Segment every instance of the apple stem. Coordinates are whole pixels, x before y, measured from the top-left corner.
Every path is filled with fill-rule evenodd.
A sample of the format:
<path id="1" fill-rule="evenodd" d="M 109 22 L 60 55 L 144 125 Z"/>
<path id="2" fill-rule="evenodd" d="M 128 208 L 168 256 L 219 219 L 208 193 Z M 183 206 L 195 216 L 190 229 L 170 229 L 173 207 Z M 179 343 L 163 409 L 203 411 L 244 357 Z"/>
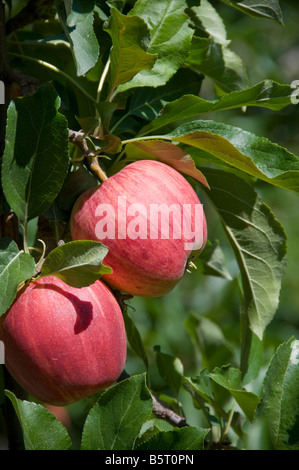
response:
<path id="1" fill-rule="evenodd" d="M 189 427 L 188 423 L 186 422 L 186 418 L 178 414 L 171 408 L 166 404 L 158 398 L 150 391 L 153 403 L 153 411 L 158 417 L 167 421 L 176 427 Z M 124 369 L 117 381 L 120 382 L 130 377 L 131 376 Z"/>
<path id="2" fill-rule="evenodd" d="M 99 179 L 99 180 L 103 182 L 108 179 L 108 177 L 100 166 L 96 157 L 89 157 L 88 160 L 88 165 L 90 169 Z"/>
<path id="3" fill-rule="evenodd" d="M 89 148 L 86 141 L 84 133 L 80 131 L 69 130 L 69 140 L 78 147 L 81 152 L 84 159 L 88 167 L 97 178 L 102 182 L 103 182 L 109 178 L 107 176 L 99 164 L 97 156 L 95 151 Z"/>

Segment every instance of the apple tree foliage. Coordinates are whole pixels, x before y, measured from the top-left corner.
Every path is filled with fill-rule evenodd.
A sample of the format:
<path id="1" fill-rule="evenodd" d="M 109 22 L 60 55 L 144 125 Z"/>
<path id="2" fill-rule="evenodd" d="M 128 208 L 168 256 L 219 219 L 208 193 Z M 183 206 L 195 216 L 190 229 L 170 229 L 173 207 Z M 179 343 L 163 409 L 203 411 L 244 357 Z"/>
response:
<path id="1" fill-rule="evenodd" d="M 221 13 L 224 9 L 236 9 L 236 18 L 250 16 L 253 30 L 256 21 L 275 22 L 285 28 L 278 0 L 245 1 L 173 0 L 98 0 L 6 1 L 0 16 L 6 19 L 6 28 L 2 29 L 0 72 L 6 87 L 6 105 L 1 105 L 1 137 L 5 142 L 1 166 L 0 315 L 4 314 L 13 302 L 19 286 L 37 273 L 56 275 L 75 287 L 89 285 L 110 268 L 105 265 L 106 248 L 101 243 L 84 241 L 71 242 L 69 232 L 69 216 L 75 200 L 85 189 L 98 184 L 101 170 L 109 176 L 136 159 L 155 159 L 169 164 L 185 175 L 205 202 L 207 222 L 216 215 L 230 249 L 231 260 L 226 259 L 222 244 L 210 230 L 207 246 L 187 276 L 194 283 L 190 293 L 197 313 L 176 301 L 170 308 L 187 310 L 182 326 L 173 315 L 172 324 L 159 323 L 173 334 L 174 352 L 165 352 L 162 330 L 158 347 L 149 337 L 156 328 L 155 322 L 172 301 L 171 294 L 155 303 L 156 314 L 143 321 L 154 322 L 148 330 L 138 319 L 138 308 L 150 310 L 153 301 L 133 300 L 125 300 L 123 309 L 128 341 L 128 375 L 103 393 L 70 410 L 76 418 L 80 409 L 81 437 L 72 443 L 72 432 L 45 407 L 13 387 L 2 365 L 0 397 L 3 428 L 10 428 L 10 439 L 22 435 L 20 447 L 31 450 L 70 449 L 135 450 L 139 449 L 194 450 L 231 447 L 247 448 L 250 432 L 261 432 L 259 446 L 271 449 L 299 449 L 299 362 L 294 351 L 295 337 L 291 336 L 265 358 L 265 334 L 277 311 L 287 259 L 286 230 L 258 192 L 258 183 L 280 188 L 282 199 L 285 192 L 299 192 L 299 156 L 265 137 L 225 122 L 226 112 L 265 109 L 274 114 L 292 105 L 293 87 L 264 77 L 259 83 L 250 83 L 245 62 L 233 49 Z M 222 280 L 230 285 L 228 310 L 239 311 L 228 328 L 222 315 L 219 320 L 199 314 L 201 299 L 196 296 L 196 283 L 202 283 L 207 276 L 215 280 L 215 310 L 217 306 L 217 281 Z M 191 365 L 179 357 L 184 345 L 175 351 L 175 336 L 182 327 L 196 352 Z M 169 412 L 166 420 L 157 411 L 158 398 Z M 213 89 L 214 96 L 211 100 L 201 91 L 207 82 Z M 188 416 L 199 416 L 189 424 Z M 213 121 L 214 113 L 224 119 Z M 254 387 L 257 380 L 262 381 L 262 386 Z M 235 261 L 237 269 L 229 271 Z"/>

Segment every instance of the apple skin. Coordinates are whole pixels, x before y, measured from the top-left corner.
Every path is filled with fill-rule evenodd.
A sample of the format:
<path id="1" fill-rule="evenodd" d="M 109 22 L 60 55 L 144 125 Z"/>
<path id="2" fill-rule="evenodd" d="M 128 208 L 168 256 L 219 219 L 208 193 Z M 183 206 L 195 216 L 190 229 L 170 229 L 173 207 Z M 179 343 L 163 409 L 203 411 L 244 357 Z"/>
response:
<path id="1" fill-rule="evenodd" d="M 12 377 L 31 395 L 42 402 L 58 406 L 67 405 L 87 397 L 113 384 L 123 371 L 126 360 L 126 337 L 123 317 L 118 303 L 108 287 L 100 279 L 88 287 L 78 288 L 71 287 L 55 276 L 47 276 L 30 283 L 20 291 L 11 307 L 1 319 L 0 335 L 5 347 L 5 364 Z"/>
<path id="2" fill-rule="evenodd" d="M 101 204 L 108 204 L 115 208 L 115 213 L 117 218 L 118 196 L 125 196 L 127 207 L 131 204 L 142 204 L 148 212 L 151 204 L 177 204 L 181 206 L 188 203 L 193 207 L 200 202 L 196 193 L 187 180 L 177 171 L 168 165 L 157 161 L 149 160 L 140 160 L 128 165 L 105 181 L 98 187 L 89 189 L 79 196 L 73 207 L 70 224 L 72 240 L 95 240 L 100 241 L 108 247 L 109 251 L 104 260 L 104 264 L 108 265 L 113 269 L 113 273 L 103 275 L 103 280 L 113 288 L 131 295 L 146 297 L 158 297 L 170 292 L 184 275 L 188 259 L 193 251 L 185 248 L 185 238 L 175 239 L 171 236 L 167 239 L 152 239 L 148 231 L 146 239 L 132 239 L 128 237 L 124 239 L 117 237 L 117 228 L 115 238 L 107 237 L 99 238 L 96 232 L 96 225 L 99 219 L 96 215 L 97 208 Z M 200 253 L 206 243 L 207 237 L 207 226 L 204 212 L 202 211 L 201 227 L 202 235 L 202 247 L 196 252 Z M 117 219 L 114 227 L 118 227 Z"/>

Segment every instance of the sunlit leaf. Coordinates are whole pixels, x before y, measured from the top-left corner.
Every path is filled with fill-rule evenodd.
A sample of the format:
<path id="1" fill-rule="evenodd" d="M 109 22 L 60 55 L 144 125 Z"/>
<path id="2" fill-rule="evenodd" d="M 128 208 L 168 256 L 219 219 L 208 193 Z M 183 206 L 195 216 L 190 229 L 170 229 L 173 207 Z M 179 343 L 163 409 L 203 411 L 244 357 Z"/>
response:
<path id="1" fill-rule="evenodd" d="M 85 240 L 72 241 L 57 247 L 49 253 L 42 266 L 41 275 L 46 276 L 54 275 L 62 279 L 65 283 L 77 288 L 87 286 L 93 283 L 100 278 L 102 274 L 112 272 L 112 269 L 102 264 L 103 261 L 108 252 L 108 248 L 100 242 Z"/>
<path id="2" fill-rule="evenodd" d="M 33 276 L 35 269 L 35 262 L 32 256 L 19 250 L 17 244 L 12 240 L 5 238 L 1 238 L 0 243 L 0 296 L 1 300 L 0 305 L 0 315 L 4 314 L 11 305 L 17 293 L 17 290 L 20 284 Z"/>
<path id="3" fill-rule="evenodd" d="M 287 341 L 280 345 L 272 359 L 266 374 L 264 383 L 262 400 L 258 415 L 266 420 L 275 449 L 282 450 L 299 450 L 299 396 L 298 392 L 299 386 L 299 341 L 292 337 Z"/>
<path id="4" fill-rule="evenodd" d="M 150 416 L 152 409 L 152 399 L 145 383 L 145 375 L 141 374 L 128 378 L 113 386 L 103 393 L 97 402 L 91 409 L 87 417 L 83 430 L 81 446 L 82 450 L 132 450 L 141 428 L 143 424 Z"/>

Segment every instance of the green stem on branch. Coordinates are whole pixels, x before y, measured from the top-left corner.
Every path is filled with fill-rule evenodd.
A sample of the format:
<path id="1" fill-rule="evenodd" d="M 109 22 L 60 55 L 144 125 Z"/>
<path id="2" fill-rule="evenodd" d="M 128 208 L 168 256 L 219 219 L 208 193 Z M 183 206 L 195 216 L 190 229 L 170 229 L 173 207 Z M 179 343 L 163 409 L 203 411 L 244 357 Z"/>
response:
<path id="1" fill-rule="evenodd" d="M 129 144 L 130 143 L 141 142 L 145 140 L 161 140 L 172 141 L 172 138 L 168 136 L 161 135 L 155 136 L 157 135 L 150 135 L 152 136 L 137 137 L 130 139 L 129 139 L 122 141 L 123 145 Z"/>
<path id="2" fill-rule="evenodd" d="M 234 402 L 229 414 L 227 421 L 226 426 L 221 437 L 221 442 L 225 440 L 228 434 L 232 421 L 232 420 L 234 413 L 236 405 L 236 402 Z"/>
<path id="3" fill-rule="evenodd" d="M 69 139 L 72 143 L 78 147 L 82 154 L 85 160 L 88 167 L 97 178 L 102 182 L 108 179 L 107 175 L 105 173 L 99 164 L 97 156 L 94 150 L 90 149 L 87 144 L 84 134 L 81 132 L 69 130 Z"/>
<path id="4" fill-rule="evenodd" d="M 97 93 L 97 97 L 96 102 L 99 103 L 100 101 L 101 92 L 103 88 L 105 81 L 106 78 L 110 67 L 110 56 L 105 66 L 101 77 L 99 83 Z"/>
<path id="5" fill-rule="evenodd" d="M 28 239 L 28 224 L 27 220 L 26 220 L 23 226 L 23 242 L 24 252 L 28 254 L 29 254 Z"/>

